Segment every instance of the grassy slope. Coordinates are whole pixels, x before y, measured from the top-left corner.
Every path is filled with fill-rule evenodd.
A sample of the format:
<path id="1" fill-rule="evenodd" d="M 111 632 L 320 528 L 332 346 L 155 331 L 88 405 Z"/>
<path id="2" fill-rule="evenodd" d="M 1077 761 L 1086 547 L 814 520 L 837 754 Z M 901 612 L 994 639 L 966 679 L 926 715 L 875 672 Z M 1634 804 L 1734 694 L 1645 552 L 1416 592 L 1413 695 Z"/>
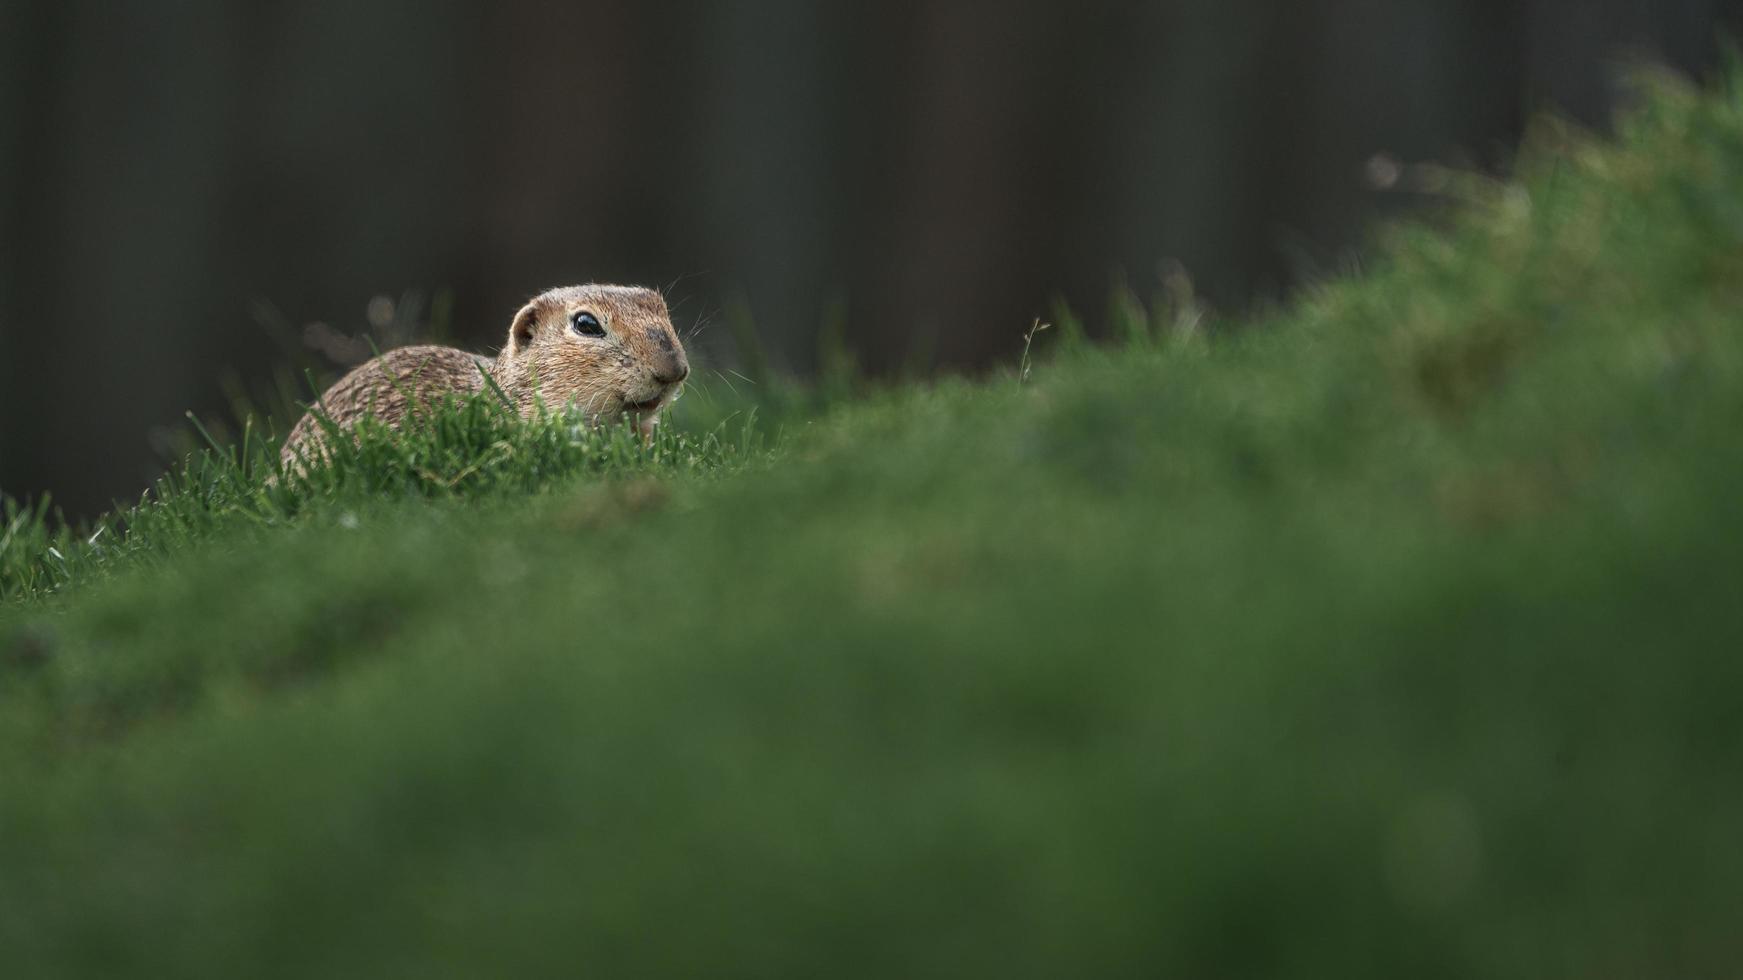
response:
<path id="1" fill-rule="evenodd" d="M 1743 607 L 1743 99 L 1665 87 L 1609 146 L 1552 134 L 1516 187 L 1472 187 L 1452 228 L 1396 232 L 1369 274 L 1318 290 L 1269 322 L 1209 342 L 1156 323 L 1153 339 L 1044 359 L 1031 378 L 897 391 L 838 406 L 769 453 L 705 451 L 599 466 L 558 458 L 556 483 L 533 495 L 493 488 L 430 499 L 343 480 L 298 494 L 206 481 L 197 519 L 166 523 L 51 596 L 0 604 L 0 946 L 9 975 L 534 974 L 685 972 L 712 975 L 1704 975 L 1734 970 L 1743 868 Z M 15 583 L 40 558 L 11 554 Z"/>

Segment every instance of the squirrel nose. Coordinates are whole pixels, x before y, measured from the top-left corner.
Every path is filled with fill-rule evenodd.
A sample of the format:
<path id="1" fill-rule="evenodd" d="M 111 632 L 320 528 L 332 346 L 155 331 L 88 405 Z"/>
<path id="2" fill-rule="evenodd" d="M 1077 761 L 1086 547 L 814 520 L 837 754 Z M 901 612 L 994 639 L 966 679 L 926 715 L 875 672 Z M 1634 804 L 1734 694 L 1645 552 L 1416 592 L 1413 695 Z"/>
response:
<path id="1" fill-rule="evenodd" d="M 656 382 L 667 385 L 675 385 L 685 380 L 690 372 L 686 360 L 680 359 L 666 367 L 664 371 L 655 374 Z"/>

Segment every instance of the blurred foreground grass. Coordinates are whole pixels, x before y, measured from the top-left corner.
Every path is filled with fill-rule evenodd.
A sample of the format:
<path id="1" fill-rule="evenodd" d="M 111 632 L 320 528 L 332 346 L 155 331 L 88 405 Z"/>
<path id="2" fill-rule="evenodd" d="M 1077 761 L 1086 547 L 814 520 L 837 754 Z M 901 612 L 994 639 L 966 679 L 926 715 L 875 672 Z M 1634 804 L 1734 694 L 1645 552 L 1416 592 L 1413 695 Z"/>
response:
<path id="1" fill-rule="evenodd" d="M 9 976 L 537 975 L 878 976 L 1699 976 L 1732 974 L 1743 950 L 1743 306 L 1743 98 L 1734 84 L 1706 95 L 1662 80 L 1608 142 L 1546 127 L 1510 184 L 1444 178 L 1460 205 L 1441 226 L 1390 232 L 1366 274 L 1319 288 L 1263 322 L 1207 330 L 1186 296 L 1120 306 L 1117 348 L 1084 346 L 1066 321 L 1030 376 L 884 390 L 761 423 L 725 419 L 645 449 L 613 433 L 578 438 L 558 419 L 522 429 L 475 407 L 450 412 L 435 436 L 365 440 L 358 457 L 301 485 L 268 485 L 237 457 L 205 453 L 123 520 L 75 536 L 14 508 L 0 534 L 0 937 L 0 971 Z"/>

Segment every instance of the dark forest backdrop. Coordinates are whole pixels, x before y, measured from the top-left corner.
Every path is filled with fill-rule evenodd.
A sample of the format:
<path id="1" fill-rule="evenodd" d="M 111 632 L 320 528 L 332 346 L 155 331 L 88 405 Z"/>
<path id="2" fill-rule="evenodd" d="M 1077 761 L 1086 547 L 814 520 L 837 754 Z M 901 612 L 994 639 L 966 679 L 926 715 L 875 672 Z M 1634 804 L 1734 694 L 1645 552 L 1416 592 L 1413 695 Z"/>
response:
<path id="1" fill-rule="evenodd" d="M 847 339 L 870 369 L 888 371 L 917 356 L 942 369 L 1011 358 L 1024 328 L 1060 292 L 1093 311 L 1117 270 L 1147 290 L 1162 259 L 1179 259 L 1216 304 L 1233 309 L 1336 265 L 1374 218 L 1411 202 L 1366 186 L 1363 165 L 1376 156 L 1500 167 L 1533 111 L 1552 106 L 1596 125 L 1608 117 L 1619 63 L 1647 55 L 1696 72 L 1715 63 L 1722 32 L 1737 30 L 1740 4 L 1726 0 L 1305 0 L 751 2 L 319 0 L 99 3 L 0 1 L 0 488 L 17 496 L 48 490 L 76 513 L 136 494 L 158 468 L 149 433 L 181 422 L 183 411 L 222 412 L 224 370 L 258 381 L 295 356 L 285 345 L 311 321 L 356 333 L 372 296 L 449 291 L 456 342 L 494 346 L 518 300 L 548 285 L 590 279 L 670 285 L 683 328 L 739 296 L 788 368 L 809 371 L 826 308 L 844 312 Z"/>

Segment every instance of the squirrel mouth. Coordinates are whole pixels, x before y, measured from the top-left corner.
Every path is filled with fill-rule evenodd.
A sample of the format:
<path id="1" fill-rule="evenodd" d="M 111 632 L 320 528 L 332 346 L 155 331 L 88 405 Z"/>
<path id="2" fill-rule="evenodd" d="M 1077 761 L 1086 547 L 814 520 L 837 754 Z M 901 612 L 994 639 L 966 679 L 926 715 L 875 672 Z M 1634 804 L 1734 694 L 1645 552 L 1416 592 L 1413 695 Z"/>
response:
<path id="1" fill-rule="evenodd" d="M 662 396 L 642 402 L 623 402 L 622 412 L 630 418 L 645 443 L 651 443 L 655 427 L 658 423 L 659 411 L 666 400 Z"/>

